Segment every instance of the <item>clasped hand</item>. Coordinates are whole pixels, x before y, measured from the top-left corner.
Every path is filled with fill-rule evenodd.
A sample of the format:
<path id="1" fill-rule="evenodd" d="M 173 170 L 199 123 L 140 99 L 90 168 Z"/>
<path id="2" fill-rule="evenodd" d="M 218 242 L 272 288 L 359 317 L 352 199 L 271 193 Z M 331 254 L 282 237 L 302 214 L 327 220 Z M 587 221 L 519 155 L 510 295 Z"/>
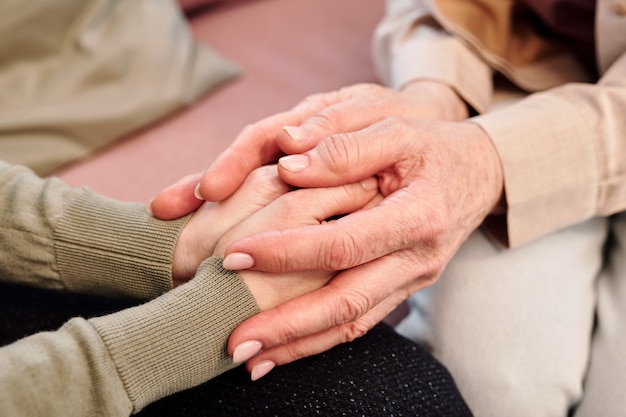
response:
<path id="1" fill-rule="evenodd" d="M 290 111 L 264 120 L 243 130 L 233 144 L 206 172 L 196 187 L 194 180 L 172 192 L 158 194 L 152 205 L 153 213 L 163 218 L 174 218 L 194 209 L 200 203 L 192 195 L 192 189 L 206 199 L 221 200 L 231 194 L 254 167 L 278 160 L 278 173 L 286 183 L 299 188 L 333 187 L 375 177 L 382 196 L 365 209 L 356 211 L 324 227 L 293 225 L 240 238 L 225 248 L 225 268 L 280 273 L 317 270 L 340 271 L 322 287 L 252 317 L 237 328 L 230 338 L 229 353 L 233 353 L 238 346 L 256 344 L 264 349 L 247 361 L 250 371 L 261 364 L 282 364 L 323 351 L 364 334 L 411 294 L 435 281 L 458 248 L 483 221 L 501 198 L 503 183 L 500 161 L 488 136 L 478 125 L 465 121 L 448 121 L 432 119 L 462 119 L 468 115 L 461 110 L 459 97 L 442 92 L 438 86 L 427 85 L 422 94 L 396 92 L 379 87 L 358 86 L 308 99 Z"/>

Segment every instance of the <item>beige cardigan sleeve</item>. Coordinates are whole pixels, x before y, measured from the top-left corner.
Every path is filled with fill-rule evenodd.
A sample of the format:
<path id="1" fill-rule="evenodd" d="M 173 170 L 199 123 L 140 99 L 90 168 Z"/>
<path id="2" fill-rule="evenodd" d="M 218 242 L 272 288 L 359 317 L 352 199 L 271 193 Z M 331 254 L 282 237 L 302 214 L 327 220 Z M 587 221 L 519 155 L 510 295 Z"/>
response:
<path id="1" fill-rule="evenodd" d="M 471 106 L 479 113 L 486 111 L 491 104 L 492 94 L 492 69 L 484 62 L 457 37 L 450 35 L 438 22 L 438 13 L 432 0 L 387 0 L 387 13 L 376 29 L 373 41 L 373 59 L 378 75 L 382 82 L 394 88 L 400 88 L 413 80 L 435 80 L 449 85 Z"/>
<path id="2" fill-rule="evenodd" d="M 150 217 L 141 205 L 124 203 L 98 196 L 86 189 L 73 189 L 54 178 L 42 180 L 27 169 L 0 163 L 0 279 L 51 288 L 144 299 L 159 297 L 143 305 L 91 320 L 74 318 L 57 331 L 36 334 L 0 349 L 0 410 L 10 416 L 45 415 L 49 416 L 92 415 L 125 416 L 164 396 L 199 384 L 234 366 L 226 351 L 227 337 L 239 323 L 259 311 L 253 296 L 237 275 L 221 268 L 221 258 L 206 260 L 192 281 L 160 296 L 171 287 L 171 259 L 176 240 L 186 220 L 163 222 Z"/>
<path id="3" fill-rule="evenodd" d="M 626 54 L 623 54 L 596 84 L 572 83 L 540 93 L 536 93 L 517 103 L 477 117 L 474 121 L 483 127 L 495 144 L 503 164 L 507 204 L 507 220 L 509 246 L 518 246 L 548 233 L 595 216 L 606 216 L 626 209 L 626 95 Z"/>
<path id="4" fill-rule="evenodd" d="M 508 215 L 501 222 L 491 218 L 487 225 L 494 236 L 502 236 L 504 230 L 508 246 L 518 246 L 549 233 L 595 216 L 609 215 L 626 209 L 626 118 L 626 56 L 615 53 L 608 62 L 612 64 L 597 83 L 591 83 L 568 54 L 528 63 L 522 68 L 518 68 L 489 52 L 477 41 L 461 30 L 450 36 L 441 26 L 452 27 L 449 19 L 442 15 L 434 0 L 388 0 L 388 12 L 377 29 L 374 41 L 374 59 L 382 80 L 393 87 L 400 87 L 411 80 L 422 78 L 438 79 L 451 85 L 481 115 L 471 120 L 482 126 L 494 142 L 503 164 Z M 492 72 L 501 72 L 524 88 L 540 91 L 546 83 L 546 89 L 512 105 L 492 110 L 493 95 Z M 611 40 L 605 36 L 599 46 L 601 53 L 611 45 L 623 49 L 623 43 L 615 33 L 623 29 L 623 20 L 611 26 Z M 600 28 L 600 36 L 607 31 Z"/>

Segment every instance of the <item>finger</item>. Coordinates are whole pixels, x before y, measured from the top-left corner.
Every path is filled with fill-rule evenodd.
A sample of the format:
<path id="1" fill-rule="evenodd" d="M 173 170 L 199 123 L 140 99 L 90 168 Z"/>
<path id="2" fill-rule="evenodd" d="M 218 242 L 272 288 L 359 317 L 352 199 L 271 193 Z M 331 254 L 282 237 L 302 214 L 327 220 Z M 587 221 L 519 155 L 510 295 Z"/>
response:
<path id="1" fill-rule="evenodd" d="M 390 97 L 390 90 L 375 84 L 359 84 L 339 90 L 334 98 L 334 104 L 328 105 L 302 122 L 299 126 L 286 126 L 278 136 L 279 147 L 287 154 L 301 153 L 310 149 L 326 137 L 333 134 L 349 132 L 360 130 L 387 117 L 388 115 L 402 113 L 401 103 Z"/>
<path id="2" fill-rule="evenodd" d="M 281 241 L 281 236 L 284 232 L 292 236 L 292 231 L 302 230 L 299 226 L 306 225 L 316 228 L 332 228 L 336 222 L 329 223 L 325 221 L 330 218 L 359 210 L 373 199 L 378 192 L 376 178 L 369 178 L 358 183 L 320 189 L 302 189 L 290 192 L 270 204 L 267 210 L 260 211 L 257 215 L 246 220 L 257 225 L 264 225 L 267 240 Z M 226 257 L 229 247 L 227 247 L 224 256 L 223 266 L 227 269 L 236 270 L 246 269 L 250 267 L 250 256 L 244 253 L 231 253 Z M 255 230 L 259 230 L 257 226 Z"/>
<path id="3" fill-rule="evenodd" d="M 234 140 L 233 144 L 226 149 L 213 163 L 207 170 L 201 181 L 198 191 L 201 197 L 210 201 L 220 201 L 231 195 L 243 182 L 249 173 L 254 169 L 268 163 L 275 163 L 282 153 L 276 140 L 277 135 L 283 126 L 291 124 L 300 124 L 304 119 L 330 104 L 333 94 L 327 93 L 308 97 L 289 111 L 277 114 L 245 127 Z"/>
<path id="4" fill-rule="evenodd" d="M 414 165 L 420 161 L 415 155 L 420 143 L 415 136 L 416 129 L 409 130 L 408 122 L 401 119 L 387 119 L 361 130 L 350 133 L 332 135 L 323 139 L 315 148 L 302 154 L 284 156 L 279 161 L 279 176 L 288 183 L 300 187 L 320 187 L 336 185 L 359 180 L 379 173 L 392 168 L 403 161 Z M 391 175 L 397 175 L 392 170 Z"/>
<path id="5" fill-rule="evenodd" d="M 408 264 L 402 255 L 390 255 L 340 273 L 322 288 L 289 301 L 273 309 L 262 312 L 248 319 L 233 332 L 229 345 L 229 351 L 244 341 L 255 340 L 262 342 L 265 349 L 281 345 L 301 337 L 312 335 L 340 325 L 355 322 L 393 293 L 407 286 L 407 282 L 421 276 L 419 266 L 408 268 Z M 394 275 L 388 272 L 394 270 Z"/>
<path id="6" fill-rule="evenodd" d="M 409 238 L 412 234 L 407 234 L 407 224 L 428 224 L 421 221 L 419 209 L 407 213 L 406 204 L 413 206 L 411 202 L 402 199 L 400 195 L 408 193 L 402 190 L 388 197 L 375 207 L 354 212 L 333 222 L 313 227 L 302 226 L 279 231 L 260 232 L 234 242 L 227 247 L 225 253 L 225 262 L 235 259 L 248 259 L 248 263 L 244 265 L 230 264 L 230 270 L 251 269 L 269 272 L 280 272 L 314 270 L 342 270 L 357 266 L 413 245 Z"/>
<path id="7" fill-rule="evenodd" d="M 252 380 L 257 380 L 266 374 L 269 366 L 270 370 L 275 366 L 279 366 L 307 357 L 322 353 L 340 344 L 352 341 L 364 335 L 382 320 L 402 302 L 406 299 L 403 293 L 394 293 L 355 322 L 341 325 L 307 336 L 301 337 L 279 346 L 264 350 L 246 362 L 246 368 L 251 374 Z"/>
<path id="8" fill-rule="evenodd" d="M 246 341 L 259 341 L 266 350 L 292 341 L 304 337 L 319 333 L 335 327 L 345 325 L 342 336 L 344 341 L 352 339 L 359 335 L 359 327 L 349 325 L 356 322 L 388 298 L 396 300 L 408 297 L 410 293 L 401 291 L 410 285 L 413 291 L 432 282 L 425 278 L 421 284 L 415 285 L 416 277 L 429 276 L 419 271 L 419 265 L 407 261 L 405 255 L 399 253 L 385 257 L 340 273 L 323 288 L 289 301 L 274 309 L 265 311 L 245 321 L 232 334 L 229 343 L 229 353 L 233 353 L 235 348 Z M 390 311 L 392 307 L 378 307 L 381 314 Z M 402 295 L 396 298 L 390 296 L 397 293 Z"/>
<path id="9" fill-rule="evenodd" d="M 373 176 L 358 182 L 334 187 L 303 189 L 293 191 L 275 203 L 284 206 L 278 211 L 289 214 L 291 221 L 285 215 L 275 221 L 284 228 L 302 225 L 306 219 L 310 219 L 312 224 L 318 225 L 330 218 L 359 210 L 373 199 L 378 191 L 378 182 Z"/>
<path id="10" fill-rule="evenodd" d="M 219 209 L 224 219 L 224 222 L 233 226 L 244 220 L 254 214 L 255 212 L 271 203 L 281 196 L 287 193 L 293 189 L 278 177 L 275 165 L 267 165 L 256 169 L 251 172 L 240 187 L 229 198 L 222 201 L 219 205 Z"/>
<path id="11" fill-rule="evenodd" d="M 182 217 L 198 209 L 203 202 L 194 196 L 194 190 L 203 173 L 199 173 L 186 176 L 174 184 L 160 191 L 148 204 L 147 209 L 151 213 L 157 218 L 164 220 L 170 220 Z"/>

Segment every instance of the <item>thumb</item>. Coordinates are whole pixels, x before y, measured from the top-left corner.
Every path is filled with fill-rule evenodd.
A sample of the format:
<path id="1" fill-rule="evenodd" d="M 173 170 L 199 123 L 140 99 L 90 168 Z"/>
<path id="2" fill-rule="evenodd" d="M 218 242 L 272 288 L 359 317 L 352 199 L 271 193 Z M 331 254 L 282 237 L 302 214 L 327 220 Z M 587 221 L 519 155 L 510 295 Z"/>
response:
<path id="1" fill-rule="evenodd" d="M 403 142 L 395 139 L 396 137 L 390 129 L 394 129 L 393 121 L 383 121 L 359 131 L 348 133 L 341 133 L 329 136 L 320 141 L 312 150 L 304 153 L 284 156 L 279 159 L 278 166 L 279 174 L 282 180 L 293 186 L 306 188 L 335 186 L 360 181 L 376 174 L 391 166 L 401 159 L 404 147 Z M 394 142 L 389 143 L 388 137 L 394 137 Z"/>
<path id="2" fill-rule="evenodd" d="M 147 210 L 157 218 L 164 220 L 170 220 L 179 218 L 192 212 L 198 209 L 203 202 L 195 197 L 194 192 L 196 186 L 202 174 L 199 173 L 186 176 L 180 180 L 159 192 L 147 205 Z"/>

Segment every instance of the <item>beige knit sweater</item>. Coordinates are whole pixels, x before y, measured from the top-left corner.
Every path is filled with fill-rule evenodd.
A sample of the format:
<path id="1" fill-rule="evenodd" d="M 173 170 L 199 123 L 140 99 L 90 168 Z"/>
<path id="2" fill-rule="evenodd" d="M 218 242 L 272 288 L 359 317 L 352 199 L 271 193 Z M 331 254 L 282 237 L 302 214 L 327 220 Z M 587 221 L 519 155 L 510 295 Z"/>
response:
<path id="1" fill-rule="evenodd" d="M 176 240 L 186 220 L 163 222 L 150 217 L 140 204 L 118 202 L 98 195 L 85 188 L 72 189 L 57 179 L 42 180 L 26 169 L 0 162 L 0 280 L 54 289 L 121 297 L 131 297 L 153 301 L 109 315 L 88 320 L 75 317 L 57 331 L 35 334 L 0 349 L 0 410 L 6 416 L 80 416 L 91 415 L 126 416 L 165 396 L 197 385 L 233 367 L 226 350 L 227 337 L 239 323 L 259 311 L 253 296 L 235 273 L 222 269 L 220 258 L 210 258 L 202 264 L 193 280 L 171 291 L 171 261 Z"/>

